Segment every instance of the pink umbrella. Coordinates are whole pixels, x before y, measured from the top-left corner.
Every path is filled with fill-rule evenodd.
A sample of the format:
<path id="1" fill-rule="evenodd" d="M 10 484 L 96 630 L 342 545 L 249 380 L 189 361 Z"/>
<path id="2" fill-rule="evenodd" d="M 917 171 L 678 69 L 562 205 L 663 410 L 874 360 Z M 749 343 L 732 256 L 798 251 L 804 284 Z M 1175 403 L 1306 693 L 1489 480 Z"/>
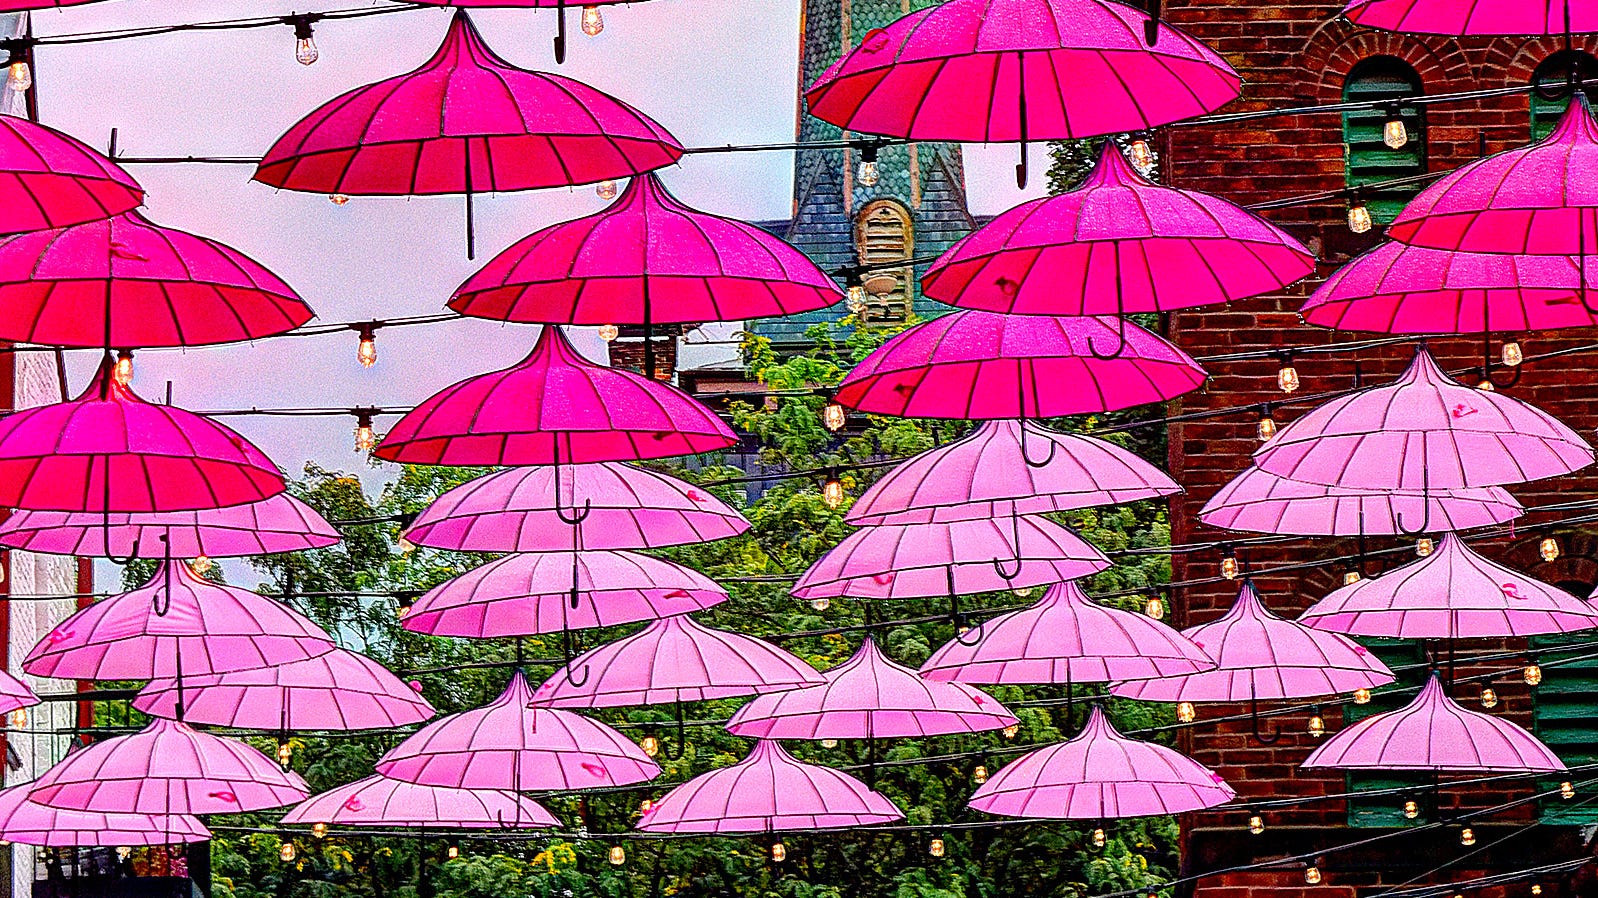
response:
<path id="1" fill-rule="evenodd" d="M 1199 388 L 1207 375 L 1191 357 L 1160 337 L 1119 318 L 1018 316 L 967 310 L 925 321 L 891 338 L 865 358 L 845 377 L 835 396 L 840 403 L 870 413 L 922 418 L 1044 418 L 1111 411 L 1170 399 Z M 1120 347 L 1108 358 L 1095 356 L 1094 345 Z"/>
<path id="2" fill-rule="evenodd" d="M 379 776 L 371 776 L 315 795 L 287 812 L 280 821 L 285 824 L 324 824 L 364 827 L 445 828 L 477 829 L 494 828 L 542 828 L 559 826 L 561 822 L 536 802 L 510 791 L 424 786 Z"/>
<path id="3" fill-rule="evenodd" d="M 95 602 L 59 623 L 32 648 L 21 666 L 34 676 L 92 680 L 132 680 L 197 676 L 278 665 L 318 657 L 335 649 L 329 635 L 308 619 L 278 601 L 234 587 L 206 581 L 193 574 L 186 563 L 163 562 L 145 586 Z"/>
<path id="4" fill-rule="evenodd" d="M 485 707 L 449 715 L 425 726 L 381 758 L 375 767 L 380 775 L 421 785 L 471 789 L 506 789 L 514 791 L 560 791 L 627 786 L 652 780 L 662 772 L 637 744 L 603 723 L 563 710 L 528 706 L 533 694 L 523 674 L 517 670 L 504 693 Z"/>
<path id="5" fill-rule="evenodd" d="M 24 784 L 0 790 L 0 840 L 11 843 L 49 847 L 124 847 L 175 844 L 209 840 L 213 834 L 196 818 L 189 815 L 111 814 L 54 808 L 31 801 L 27 798 L 33 784 Z"/>
<path id="6" fill-rule="evenodd" d="M 1204 506 L 1198 518 L 1209 526 L 1232 530 L 1316 536 L 1357 535 L 1395 535 L 1401 532 L 1398 519 L 1426 519 L 1443 530 L 1465 530 L 1507 522 L 1522 516 L 1526 510 L 1501 486 L 1447 490 L 1437 489 L 1426 492 L 1327 486 L 1288 479 L 1251 466 L 1224 486 Z"/>
<path id="7" fill-rule="evenodd" d="M 1305 611 L 1297 621 L 1309 627 L 1352 635 L 1416 639 L 1437 638 L 1512 637 L 1577 631 L 1598 627 L 1598 611 L 1574 595 L 1495 563 L 1473 551 L 1453 533 L 1445 533 L 1431 554 L 1371 579 L 1364 579 L 1337 589 Z"/>
<path id="8" fill-rule="evenodd" d="M 152 680 L 133 702 L 134 709 L 158 717 L 175 717 L 179 700 L 184 703 L 184 718 L 187 722 L 246 729 L 286 731 L 353 730 L 400 727 L 428 720 L 437 712 L 411 687 L 375 661 L 354 651 L 335 649 L 318 657 L 260 668 L 199 676 L 185 676 L 180 689 L 175 679 Z"/>
<path id="9" fill-rule="evenodd" d="M 923 452 L 889 471 L 854 502 L 846 520 L 854 525 L 912 524 L 1038 514 L 1133 501 L 1178 493 L 1182 489 L 1162 471 L 1122 447 L 1092 437 L 1049 430 L 1029 422 L 999 420 L 985 422 L 961 440 Z"/>
<path id="10" fill-rule="evenodd" d="M 21 708 L 39 704 L 41 700 L 34 694 L 30 688 L 19 679 L 0 669 L 0 715 L 4 715 Z"/>
<path id="11" fill-rule="evenodd" d="M 303 800 L 309 793 L 303 779 L 242 742 L 197 732 L 182 722 L 156 718 L 138 733 L 99 741 L 73 753 L 47 771 L 33 784 L 28 800 L 58 808 L 109 813 L 174 814 L 238 813 L 282 806 Z"/>
<path id="12" fill-rule="evenodd" d="M 555 467 L 545 466 L 506 470 L 470 481 L 439 496 L 419 516 L 404 536 L 412 543 L 436 548 L 483 552 L 533 552 L 572 548 L 570 519 L 576 510 L 584 516 L 577 528 L 578 545 L 586 549 L 637 549 L 705 542 L 728 538 L 745 532 L 750 525 L 738 512 L 704 489 L 657 472 L 612 462 Z"/>
<path id="13" fill-rule="evenodd" d="M 1569 0 L 1541 0 L 1529 3 L 1499 0 L 1352 0 L 1342 14 L 1351 21 L 1367 27 L 1402 32 L 1463 36 L 1472 35 L 1506 35 L 1510 36 L 1555 35 L 1598 31 L 1598 11 L 1586 4 Z"/>
<path id="14" fill-rule="evenodd" d="M 402 623 L 406 629 L 438 636 L 482 638 L 532 635 L 621 624 L 689 613 L 714 606 L 727 600 L 727 593 L 710 579 L 687 567 L 640 554 L 620 550 L 509 555 L 440 584 L 419 598 Z"/>
<path id="15" fill-rule="evenodd" d="M 926 679 L 981 684 L 1026 684 L 1125 681 L 1177 676 L 1215 669 L 1217 663 L 1183 634 L 1142 614 L 1097 604 L 1089 599 L 1075 581 L 1051 585 L 1037 605 L 984 621 L 980 638 L 973 644 L 957 639 L 942 645 L 919 669 Z"/>
<path id="16" fill-rule="evenodd" d="M 702 774 L 672 789 L 646 812 L 636 828 L 649 832 L 732 834 L 844 828 L 901 820 L 905 816 L 892 802 L 857 779 L 831 768 L 798 762 L 775 741 L 761 740 L 739 764 Z"/>
<path id="17" fill-rule="evenodd" d="M 924 295 L 963 308 L 1022 314 L 1093 315 L 1164 311 L 1226 302 L 1277 290 L 1314 272 L 1314 257 L 1293 238 L 1255 214 L 1218 197 L 1156 185 L 1134 172 L 1113 141 L 1105 141 L 1097 165 L 1086 179 L 1072 191 L 1018 205 L 956 243 L 930 266 L 922 282 Z"/>
<path id="18" fill-rule="evenodd" d="M 1175 814 L 1222 805 L 1237 795 L 1217 773 L 1170 748 L 1158 744 L 1126 738 L 1115 730 L 1100 707 L 1095 706 L 1081 732 L 1069 741 L 1033 751 L 1004 766 L 975 791 L 968 806 L 992 814 L 1013 817 L 1102 820 L 1119 818 Z"/>
<path id="19" fill-rule="evenodd" d="M 887 659 L 869 635 L 854 656 L 824 673 L 825 684 L 760 695 L 739 709 L 725 727 L 736 736 L 764 739 L 914 738 L 955 733 L 971 733 L 1000 729 L 1017 724 L 1017 719 L 993 698 L 970 686 L 924 679 L 916 671 Z"/>
<path id="20" fill-rule="evenodd" d="M 0 207 L 7 210 L 0 232 L 20 232 L 62 227 L 105 218 L 133 209 L 143 203 L 144 191 L 124 170 L 73 137 L 20 117 L 0 114 Z M 9 10 L 17 0 L 0 0 L 0 10 Z"/>
<path id="21" fill-rule="evenodd" d="M 30 552 L 88 557 L 100 556 L 162 558 L 230 557 L 290 552 L 335 545 L 341 538 L 337 530 L 312 508 L 285 492 L 258 502 L 221 508 L 193 511 L 111 515 L 53 511 L 15 511 L 0 523 L 0 545 Z"/>
<path id="22" fill-rule="evenodd" d="M 1567 767 L 1547 746 L 1513 722 L 1467 709 L 1448 698 L 1435 672 L 1413 702 L 1398 710 L 1362 719 L 1326 740 L 1311 753 L 1301 766 L 1308 768 L 1387 770 L 1415 770 L 1445 772 L 1497 771 L 1563 771 Z"/>
<path id="23" fill-rule="evenodd" d="M 596 365 L 578 355 L 558 326 L 545 326 L 530 355 L 512 367 L 462 381 L 430 397 L 398 421 L 375 450 L 376 456 L 399 463 L 434 465 L 538 465 L 660 458 L 720 450 L 738 442 L 725 423 L 706 407 L 675 388 L 628 371 Z"/>

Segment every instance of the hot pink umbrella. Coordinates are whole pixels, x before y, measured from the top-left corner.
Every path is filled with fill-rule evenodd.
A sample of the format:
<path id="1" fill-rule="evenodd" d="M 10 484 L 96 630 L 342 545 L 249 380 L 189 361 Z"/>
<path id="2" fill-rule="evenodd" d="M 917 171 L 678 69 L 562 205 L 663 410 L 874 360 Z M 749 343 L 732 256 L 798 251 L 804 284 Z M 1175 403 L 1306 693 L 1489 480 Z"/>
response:
<path id="1" fill-rule="evenodd" d="M 1466 772 L 1477 771 L 1565 771 L 1566 765 L 1545 745 L 1515 723 L 1487 714 L 1469 710 L 1450 700 L 1434 672 L 1413 703 L 1398 710 L 1365 718 L 1330 737 L 1310 754 L 1301 766 L 1308 768 Z"/>
<path id="2" fill-rule="evenodd" d="M 41 700 L 34 694 L 30 688 L 19 679 L 0 669 L 0 715 L 8 714 L 14 710 L 39 704 Z"/>
<path id="3" fill-rule="evenodd" d="M 725 602 L 728 594 L 710 579 L 682 565 L 626 551 L 585 551 L 510 555 L 462 574 L 431 589 L 414 604 L 402 623 L 406 629 L 433 635 L 483 638 L 531 635 L 614 625 L 690 613 Z"/>
<path id="4" fill-rule="evenodd" d="M 545 326 L 530 355 L 513 367 L 464 380 L 430 397 L 398 421 L 375 450 L 377 457 L 408 464 L 445 465 L 540 465 L 658 458 L 720 450 L 738 440 L 715 413 L 674 387 L 627 371 L 593 364 L 580 356 L 557 326 Z"/>
<path id="5" fill-rule="evenodd" d="M 134 209 L 143 202 L 143 188 L 117 165 L 69 135 L 16 116 L 0 115 L 0 208 L 7 210 L 0 231 L 5 233 L 63 227 L 104 218 Z M 12 9 L 16 0 L 0 0 L 0 10 Z"/>
<path id="6" fill-rule="evenodd" d="M 90 2 L 98 2 L 98 0 L 0 0 L 0 12 L 10 12 L 58 7 L 79 5 Z"/>
<path id="7" fill-rule="evenodd" d="M 506 789 L 516 791 L 563 791 L 632 785 L 654 779 L 662 772 L 637 744 L 603 723 L 560 709 L 529 707 L 533 692 L 519 670 L 501 696 L 484 707 L 446 716 L 423 727 L 380 759 L 375 769 L 384 776 L 423 785 L 471 789 Z"/>
<path id="8" fill-rule="evenodd" d="M 738 512 L 704 489 L 654 471 L 611 462 L 559 467 L 542 466 L 501 471 L 463 484 L 439 496 L 419 516 L 404 536 L 415 545 L 479 552 L 534 552 L 572 548 L 571 519 L 576 511 L 585 516 L 576 526 L 579 546 L 588 549 L 637 549 L 706 542 L 732 537 L 747 531 L 750 525 Z"/>
<path id="9" fill-rule="evenodd" d="M 1512 36 L 1555 35 L 1598 31 L 1598 11 L 1584 3 L 1567 0 L 1541 0 L 1529 3 L 1500 0 L 1353 0 L 1342 12 L 1350 21 L 1367 27 L 1402 32 L 1463 36 L 1472 35 L 1507 35 Z"/>
<path id="10" fill-rule="evenodd" d="M 29 651 L 22 668 L 34 676 L 96 680 L 133 680 L 195 676 L 266 667 L 318 657 L 334 650 L 331 637 L 308 619 L 279 602 L 247 591 L 203 580 L 181 562 L 165 562 L 143 587 L 95 602 L 59 623 Z"/>
<path id="11" fill-rule="evenodd" d="M 1225 529 L 1270 533 L 1321 536 L 1352 535 L 1393 535 L 1402 532 L 1397 521 L 1426 519 L 1443 530 L 1464 530 L 1512 521 L 1526 512 L 1517 500 L 1500 486 L 1449 490 L 1435 489 L 1428 492 L 1333 487 L 1285 478 L 1251 466 L 1220 489 L 1204 506 L 1198 518 L 1207 525 Z"/>
<path id="12" fill-rule="evenodd" d="M 33 784 L 23 784 L 0 790 L 0 840 L 12 843 L 50 847 L 124 847 L 188 843 L 209 840 L 212 834 L 198 819 L 190 815 L 110 814 L 61 809 L 39 804 L 27 798 Z"/>
<path id="13" fill-rule="evenodd" d="M 342 539 L 338 531 L 311 507 L 284 492 L 261 501 L 222 508 L 193 511 L 110 515 L 76 512 L 20 510 L 0 522 L 0 545 L 29 552 L 92 557 L 100 556 L 162 558 L 230 557 L 291 552 L 334 545 Z"/>
<path id="14" fill-rule="evenodd" d="M 981 684 L 1026 684 L 1125 681 L 1175 676 L 1215 669 L 1217 663 L 1183 634 L 1144 615 L 1091 602 L 1075 581 L 1052 585 L 1035 606 L 990 619 L 982 624 L 980 638 L 973 645 L 956 638 L 937 649 L 919 670 L 926 679 Z"/>
<path id="15" fill-rule="evenodd" d="M 316 824 L 367 827 L 442 828 L 480 829 L 489 828 L 541 828 L 558 826 L 561 822 L 536 802 L 510 791 L 454 788 L 418 785 L 380 776 L 371 776 L 315 795 L 288 811 L 281 820 L 285 824 Z"/>
<path id="16" fill-rule="evenodd" d="M 1337 589 L 1305 611 L 1298 622 L 1314 628 L 1353 635 L 1411 639 L 1442 638 L 1507 637 L 1578 631 L 1598 627 L 1598 611 L 1573 595 L 1491 561 L 1475 552 L 1454 534 L 1446 532 L 1430 555 L 1385 573 Z"/>
<path id="17" fill-rule="evenodd" d="M 855 827 L 904 819 L 904 814 L 889 800 L 856 779 L 832 768 L 798 762 L 775 741 L 762 740 L 736 765 L 704 773 L 680 785 L 651 806 L 636 827 L 647 832 L 703 833 L 758 833 Z"/>
<path id="18" fill-rule="evenodd" d="M 824 673 L 825 684 L 760 695 L 739 709 L 725 727 L 737 736 L 764 739 L 833 739 L 919 737 L 956 733 L 970 733 L 1001 729 L 1015 724 L 1018 720 L 993 698 L 968 685 L 923 679 L 916 671 L 887 659 L 869 635 L 857 652 L 846 661 Z"/>
<path id="19" fill-rule="evenodd" d="M 174 717 L 180 696 L 184 704 L 184 718 L 187 722 L 246 729 L 283 731 L 356 730 L 406 726 L 430 719 L 437 713 L 417 691 L 369 657 L 348 650 L 336 649 L 318 657 L 261 668 L 183 678 L 181 692 L 173 679 L 156 679 L 145 686 L 133 703 L 134 708 L 151 716 Z"/>
<path id="20" fill-rule="evenodd" d="M 854 525 L 912 524 L 1036 514 L 1133 501 L 1178 493 L 1182 489 L 1166 474 L 1128 450 L 1094 437 L 1052 431 L 1030 422 L 1001 420 L 985 422 L 961 440 L 928 450 L 895 467 L 865 491 L 853 505 L 846 520 Z"/>
<path id="21" fill-rule="evenodd" d="M 1170 748 L 1153 743 L 1126 738 L 1115 730 L 1100 707 L 1095 706 L 1081 732 L 1068 741 L 1031 752 L 1002 767 L 975 791 L 968 806 L 987 813 L 1014 817 L 1097 820 L 1182 813 L 1222 805 L 1237 795 L 1217 773 Z"/>
<path id="22" fill-rule="evenodd" d="M 1115 318 L 1018 316 L 967 310 L 925 321 L 891 338 L 865 358 L 845 377 L 835 396 L 840 403 L 870 413 L 922 418 L 1042 418 L 1111 411 L 1169 399 L 1197 389 L 1207 377 L 1201 366 L 1177 347 L 1136 325 Z M 1111 357 L 1097 357 L 1094 348 L 1116 350 Z"/>
<path id="23" fill-rule="evenodd" d="M 156 718 L 138 733 L 99 741 L 73 753 L 47 771 L 33 784 L 27 799 L 54 807 L 108 813 L 173 814 L 236 813 L 282 806 L 303 800 L 309 794 L 304 779 L 242 742 L 197 732 L 181 722 Z"/>

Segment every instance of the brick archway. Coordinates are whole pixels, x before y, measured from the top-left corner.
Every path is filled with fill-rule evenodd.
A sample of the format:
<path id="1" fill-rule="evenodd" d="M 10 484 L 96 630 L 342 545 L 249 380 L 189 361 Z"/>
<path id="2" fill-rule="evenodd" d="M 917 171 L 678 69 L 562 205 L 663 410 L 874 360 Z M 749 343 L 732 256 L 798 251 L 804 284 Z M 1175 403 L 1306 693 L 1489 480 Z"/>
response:
<path id="1" fill-rule="evenodd" d="M 1324 23 L 1306 42 L 1301 55 L 1302 69 L 1299 81 L 1310 93 L 1305 99 L 1319 104 L 1340 101 L 1346 75 L 1356 64 L 1371 57 L 1388 56 L 1403 60 L 1416 71 L 1426 93 L 1440 93 L 1468 89 L 1473 78 L 1472 67 L 1456 40 L 1436 38 L 1423 39 L 1401 33 L 1377 31 L 1360 27 L 1339 18 Z"/>

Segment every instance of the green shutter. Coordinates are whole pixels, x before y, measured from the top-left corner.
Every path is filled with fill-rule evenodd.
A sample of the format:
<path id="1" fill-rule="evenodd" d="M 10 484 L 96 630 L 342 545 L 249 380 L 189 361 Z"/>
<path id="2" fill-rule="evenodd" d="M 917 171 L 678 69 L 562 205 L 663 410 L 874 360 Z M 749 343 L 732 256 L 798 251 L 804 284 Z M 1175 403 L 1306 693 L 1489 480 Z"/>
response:
<path id="1" fill-rule="evenodd" d="M 1384 144 L 1383 132 L 1388 113 L 1381 108 L 1346 111 L 1343 115 L 1347 186 L 1354 187 L 1422 174 L 1426 171 L 1426 139 L 1424 115 L 1419 108 L 1411 105 L 1399 105 L 1399 113 L 1409 135 L 1408 142 L 1397 150 Z M 1345 102 L 1398 100 L 1419 94 L 1418 79 L 1404 63 L 1396 59 L 1378 58 L 1363 63 L 1350 73 L 1343 92 Z M 1376 190 L 1365 198 L 1374 219 L 1379 223 L 1388 223 L 1425 185 L 1416 184 Z"/>
<path id="2" fill-rule="evenodd" d="M 1425 656 L 1421 642 L 1408 640 L 1360 638 L 1359 642 L 1395 671 L 1398 677 L 1395 686 L 1421 687 L 1426 679 Z M 1426 822 L 1424 816 L 1410 821 L 1403 816 L 1403 795 L 1386 794 L 1365 798 L 1351 797 L 1347 802 L 1347 824 L 1352 827 L 1398 827 L 1418 825 Z M 1430 774 L 1397 772 L 1379 773 L 1346 773 L 1346 792 L 1416 787 L 1417 793 L 1431 782 Z M 1410 691 L 1385 693 L 1378 691 L 1367 705 L 1344 703 L 1344 727 L 1375 714 L 1395 710 L 1410 701 L 1415 694 Z"/>
<path id="3" fill-rule="evenodd" d="M 1542 684 L 1533 689 L 1533 729 L 1538 738 L 1554 750 L 1567 765 L 1598 763 L 1598 658 L 1557 664 L 1544 664 Z M 1598 824 L 1598 805 L 1563 801 L 1556 796 L 1542 800 L 1540 814 L 1542 822 L 1560 824 Z M 1532 637 L 1529 644 L 1545 658 L 1563 646 L 1575 643 L 1590 643 L 1592 636 L 1588 634 Z M 1539 783 L 1540 792 L 1556 789 L 1563 777 L 1553 777 Z M 1576 654 L 1590 654 L 1590 650 L 1578 650 Z"/>

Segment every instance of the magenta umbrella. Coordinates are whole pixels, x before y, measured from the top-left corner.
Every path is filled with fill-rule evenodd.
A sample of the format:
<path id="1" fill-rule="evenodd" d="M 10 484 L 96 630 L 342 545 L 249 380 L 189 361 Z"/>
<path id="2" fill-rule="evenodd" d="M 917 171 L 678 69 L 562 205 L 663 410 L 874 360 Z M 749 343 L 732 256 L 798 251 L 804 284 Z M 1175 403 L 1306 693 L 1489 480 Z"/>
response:
<path id="1" fill-rule="evenodd" d="M 1018 316 L 966 310 L 923 322 L 887 340 L 849 372 L 835 394 L 840 403 L 869 413 L 921 418 L 1044 418 L 1111 411 L 1170 399 L 1199 388 L 1207 377 L 1203 369 L 1182 350 L 1154 334 L 1119 318 Z M 1118 347 L 1110 357 L 1096 357 L 1093 345 Z"/>
<path id="2" fill-rule="evenodd" d="M 857 498 L 845 520 L 854 525 L 913 524 L 1037 514 L 1147 499 L 1181 492 L 1181 488 L 1165 473 L 1126 449 L 1093 437 L 1049 430 L 1031 422 L 997 420 L 985 422 L 961 440 L 925 451 L 890 470 Z"/>
<path id="3" fill-rule="evenodd" d="M 706 490 L 661 473 L 613 462 L 552 467 L 544 466 L 506 470 L 470 481 L 439 496 L 424 510 L 404 536 L 413 544 L 445 549 L 482 552 L 536 552 L 572 548 L 571 526 L 578 528 L 578 545 L 586 549 L 638 549 L 706 542 L 732 537 L 747 531 L 750 525 L 739 513 Z M 575 510 L 584 517 L 576 526 L 569 524 Z"/>
<path id="4" fill-rule="evenodd" d="M 31 801 L 28 796 L 33 784 L 23 784 L 0 790 L 0 839 L 6 842 L 47 847 L 128 847 L 187 843 L 209 840 L 212 834 L 197 818 L 184 814 L 111 814 L 54 808 Z"/>
<path id="5" fill-rule="evenodd" d="M 1403 708 L 1360 720 L 1327 739 L 1300 765 L 1306 768 L 1381 770 L 1414 770 L 1443 772 L 1504 771 L 1563 771 L 1567 767 L 1549 748 L 1526 730 L 1507 720 L 1467 709 L 1448 698 L 1435 671 L 1414 701 Z"/>
<path id="6" fill-rule="evenodd" d="M 1598 11 L 1587 4 L 1570 0 L 1536 0 L 1528 3 L 1512 0 L 1352 0 L 1343 11 L 1344 17 L 1360 25 L 1390 31 L 1461 36 L 1487 35 L 1527 36 L 1598 32 Z"/>
<path id="7" fill-rule="evenodd" d="M 118 166 L 73 137 L 20 117 L 0 114 L 0 208 L 7 210 L 0 231 L 6 233 L 63 227 L 104 218 L 131 210 L 143 203 L 144 192 L 137 182 Z M 10 9 L 16 0 L 0 0 L 0 10 Z"/>
<path id="8" fill-rule="evenodd" d="M 1014 817 L 1099 820 L 1184 813 L 1225 804 L 1237 795 L 1217 773 L 1172 749 L 1154 743 L 1130 739 L 1115 731 L 1100 706 L 1095 706 L 1081 732 L 1068 741 L 1028 753 L 1001 768 L 974 792 L 968 806 L 992 814 Z"/>
<path id="9" fill-rule="evenodd" d="M 192 511 L 110 515 L 76 512 L 18 510 L 0 522 L 0 545 L 30 552 L 87 557 L 195 558 L 261 555 L 320 548 L 336 544 L 342 538 L 336 529 L 311 507 L 285 492 L 258 502 L 221 508 Z"/>
<path id="10" fill-rule="evenodd" d="M 637 825 L 638 830 L 656 832 L 729 834 L 849 828 L 904 819 L 904 814 L 890 800 L 853 777 L 831 768 L 798 762 L 775 741 L 760 740 L 739 764 L 704 773 L 678 786 L 652 805 Z"/>
<path id="11" fill-rule="evenodd" d="M 0 715 L 8 714 L 18 709 L 39 704 L 41 700 L 35 695 L 29 687 L 20 680 L 7 672 L 0 670 Z"/>
<path id="12" fill-rule="evenodd" d="M 632 552 L 618 550 L 512 554 L 439 584 L 420 597 L 402 622 L 405 629 L 433 635 L 478 638 L 522 636 L 615 625 L 684 614 L 710 608 L 727 600 L 727 592 L 708 578 L 685 566 Z"/>
<path id="13" fill-rule="evenodd" d="M 374 775 L 315 795 L 288 811 L 281 820 L 285 824 L 312 824 L 373 827 L 488 829 L 507 828 L 527 829 L 559 826 L 561 822 L 535 801 L 510 791 L 425 786 Z"/>
<path id="14" fill-rule="evenodd" d="M 1524 515 L 1526 510 L 1502 487 L 1435 489 L 1426 492 L 1327 486 L 1285 478 L 1251 466 L 1221 488 L 1203 507 L 1198 518 L 1209 526 L 1232 530 L 1315 536 L 1359 535 L 1395 535 L 1402 532 L 1399 519 L 1425 519 L 1443 530 L 1465 530 L 1507 522 Z"/>

